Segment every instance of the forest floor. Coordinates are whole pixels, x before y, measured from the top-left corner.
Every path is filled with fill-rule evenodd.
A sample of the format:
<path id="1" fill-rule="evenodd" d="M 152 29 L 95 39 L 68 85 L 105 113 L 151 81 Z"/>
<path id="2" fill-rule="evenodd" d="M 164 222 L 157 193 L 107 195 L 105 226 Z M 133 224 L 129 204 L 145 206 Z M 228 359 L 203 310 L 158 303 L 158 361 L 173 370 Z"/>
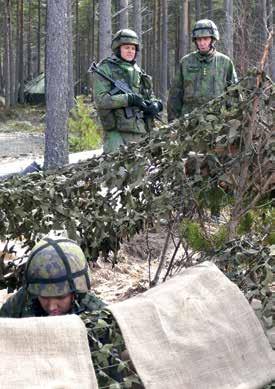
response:
<path id="1" fill-rule="evenodd" d="M 1 163 L 27 157 L 33 158 L 42 157 L 44 150 L 44 133 L 43 133 L 45 125 L 45 109 L 42 107 L 24 106 L 22 107 L 18 107 L 10 113 L 8 117 L 2 113 L 0 116 L 0 159 Z"/>

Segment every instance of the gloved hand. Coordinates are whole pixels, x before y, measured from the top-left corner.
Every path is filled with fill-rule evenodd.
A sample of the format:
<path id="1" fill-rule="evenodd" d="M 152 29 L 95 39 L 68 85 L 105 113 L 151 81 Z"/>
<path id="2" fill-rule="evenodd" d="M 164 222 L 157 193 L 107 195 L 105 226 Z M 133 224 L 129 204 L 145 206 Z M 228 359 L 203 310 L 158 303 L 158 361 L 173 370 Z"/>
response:
<path id="1" fill-rule="evenodd" d="M 132 93 L 128 93 L 128 106 L 135 106 L 143 110 L 146 108 L 146 103 L 142 97 L 136 94 Z"/>
<path id="2" fill-rule="evenodd" d="M 163 110 L 163 105 L 161 101 L 159 100 L 154 100 L 149 103 L 144 111 L 147 116 L 149 116 L 153 117 L 157 115 L 157 114 Z"/>

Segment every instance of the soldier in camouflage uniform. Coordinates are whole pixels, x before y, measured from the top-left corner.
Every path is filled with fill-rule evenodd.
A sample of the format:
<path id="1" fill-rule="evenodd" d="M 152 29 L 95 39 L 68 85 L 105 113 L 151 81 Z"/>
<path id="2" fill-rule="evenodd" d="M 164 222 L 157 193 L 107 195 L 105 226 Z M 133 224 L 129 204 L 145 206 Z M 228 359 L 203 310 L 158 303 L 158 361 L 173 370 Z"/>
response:
<path id="1" fill-rule="evenodd" d="M 184 115 L 189 113 L 194 109 L 204 104 L 222 94 L 227 86 L 237 82 L 237 75 L 233 63 L 230 58 L 215 49 L 215 44 L 219 39 L 219 33 L 217 27 L 213 21 L 206 19 L 196 22 L 192 32 L 192 39 L 196 46 L 197 50 L 183 57 L 180 61 L 180 66 L 171 87 L 169 94 L 167 107 L 168 115 L 168 121 L 171 121 Z"/>
<path id="2" fill-rule="evenodd" d="M 127 83 L 133 93 L 123 93 L 119 91 L 115 94 L 113 84 L 95 72 L 93 88 L 95 102 L 104 131 L 104 152 L 108 153 L 118 149 L 122 145 L 127 145 L 128 142 L 138 142 L 151 129 L 152 123 L 150 119 L 163 109 L 161 101 L 154 98 L 152 91 L 152 82 L 151 77 L 144 73 L 136 63 L 136 56 L 139 49 L 139 40 L 137 34 L 133 31 L 129 29 L 124 29 L 118 31 L 113 38 L 111 47 L 113 54 L 100 62 L 97 68 L 102 72 L 114 80 L 121 80 Z"/>
<path id="3" fill-rule="evenodd" d="M 100 388 L 107 388 L 114 384 L 116 388 L 143 388 L 142 382 L 135 371 L 129 358 L 124 341 L 119 328 L 110 311 L 107 310 L 106 305 L 90 291 L 91 283 L 91 273 L 83 252 L 75 242 L 65 238 L 44 238 L 35 246 L 29 256 L 24 273 L 24 282 L 22 287 L 4 303 L 0 310 L 0 317 L 20 318 L 38 316 L 51 316 L 67 314 L 77 314 L 83 321 L 86 327 L 91 354 L 98 382 Z M 127 359 L 122 361 L 122 355 L 126 355 Z"/>
<path id="4" fill-rule="evenodd" d="M 27 261 L 24 276 L 24 285 L 19 289 L 17 293 L 10 297 L 0 310 L 0 317 L 13 317 L 17 318 L 37 316 L 60 315 L 70 313 L 79 313 L 83 311 L 92 311 L 102 308 L 105 304 L 100 300 L 90 291 L 91 283 L 91 275 L 89 267 L 81 248 L 74 242 L 66 238 L 60 238 L 56 239 L 44 238 L 34 247 Z"/>

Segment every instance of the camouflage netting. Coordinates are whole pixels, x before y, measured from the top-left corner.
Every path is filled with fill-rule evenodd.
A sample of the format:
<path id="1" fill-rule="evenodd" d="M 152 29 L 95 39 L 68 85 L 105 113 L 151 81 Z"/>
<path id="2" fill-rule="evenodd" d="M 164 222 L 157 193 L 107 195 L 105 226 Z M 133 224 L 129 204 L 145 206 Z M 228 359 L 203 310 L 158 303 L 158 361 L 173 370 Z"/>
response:
<path id="1" fill-rule="evenodd" d="M 183 118 L 152 132 L 148 138 L 138 144 L 130 144 L 126 150 L 122 148 L 117 152 L 68 166 L 58 170 L 34 173 L 23 177 L 15 176 L 0 183 L 0 236 L 3 240 L 19 238 L 30 249 L 38 238 L 52 230 L 67 229 L 69 237 L 79 242 L 89 260 L 96 260 L 100 254 L 105 258 L 112 251 L 114 264 L 118 259 L 117 254 L 121 243 L 142 231 L 146 231 L 161 220 L 166 222 L 169 238 L 175 233 L 184 247 L 187 256 L 180 263 L 171 261 L 168 270 L 169 275 L 181 268 L 193 264 L 193 258 L 189 259 L 189 248 L 210 257 L 217 250 L 227 250 L 226 243 L 247 232 L 251 233 L 247 240 L 264 247 L 275 243 L 274 234 L 274 212 L 272 195 L 275 187 L 274 146 L 275 85 L 266 75 L 255 70 L 249 74 L 236 85 L 232 86 L 221 96 Z M 209 219 L 209 210 L 216 211 L 225 210 L 227 223 L 216 229 L 205 228 Z M 3 274 L 10 271 L 1 264 L 0 271 L 3 288 L 7 284 Z M 267 269 L 269 265 L 263 260 L 261 268 Z"/>
<path id="2" fill-rule="evenodd" d="M 149 138 L 137 145 L 132 144 L 126 149 L 63 168 L 59 170 L 36 173 L 22 177 L 15 176 L 0 183 L 0 238 L 5 239 L 21 238 L 27 246 L 31 247 L 39 235 L 66 228 L 71 238 L 78 240 L 89 259 L 95 260 L 101 251 L 104 257 L 111 251 L 116 253 L 122 240 L 129 238 L 157 220 L 163 218 L 167 219 L 176 213 L 181 218 L 189 218 L 197 213 L 201 214 L 211 206 L 205 195 L 208 191 L 219 189 L 220 194 L 213 196 L 212 206 L 221 200 L 221 205 L 232 204 L 230 235 L 234 235 L 238 219 L 252 206 L 256 204 L 271 191 L 274 180 L 271 133 L 274 116 L 274 84 L 263 74 L 258 75 L 253 73 L 234 86 L 230 87 L 224 95 L 210 102 L 181 121 L 177 120 L 150 134 Z M 187 170 L 185 161 L 190 151 L 197 153 L 204 153 L 204 157 L 196 155 L 188 159 Z M 256 77 L 261 77 L 260 87 L 256 88 Z"/>
<path id="3" fill-rule="evenodd" d="M 0 183 L 0 237 L 4 240 L 20 239 L 30 249 L 38 238 L 52 230 L 67 230 L 70 238 L 77 240 L 90 260 L 113 253 L 114 263 L 118 260 L 117 255 L 120 245 L 124 241 L 164 220 L 169 236 L 177 237 L 176 250 L 179 244 L 183 244 L 186 255 L 180 262 L 173 256 L 168 267 L 167 275 L 174 274 L 182 268 L 210 258 L 242 289 L 249 300 L 256 298 L 262 303 L 260 318 L 270 326 L 274 309 L 271 304 L 271 286 L 274 267 L 274 222 L 273 196 L 275 187 L 274 166 L 274 137 L 273 130 L 275 85 L 262 73 L 252 72 L 235 86 L 230 87 L 225 94 L 183 118 L 152 132 L 149 137 L 137 145 L 130 145 L 126 149 L 53 171 L 34 173 L 23 177 L 15 176 Z M 0 289 L 9 285 L 13 290 L 20 281 L 22 268 L 12 265 L 5 266 L 2 259 L 0 266 Z M 226 224 L 210 232 L 204 227 L 209 221 L 209 210 L 221 210 L 226 213 Z M 253 223 L 258 225 L 255 232 L 249 230 Z M 96 318 L 88 318 L 93 329 L 93 322 Z M 196 253 L 195 257 L 190 254 L 189 247 Z M 107 346 L 107 356 L 113 350 Z M 110 379 L 103 374 L 103 381 Z M 126 365 L 130 378 L 132 373 Z M 251 235 L 242 235 L 248 231 Z"/>
<path id="4" fill-rule="evenodd" d="M 106 309 L 103 309 L 99 311 L 81 313 L 80 316 L 86 326 L 91 354 L 91 356 L 97 378 L 99 389 L 108 388 L 120 389 L 124 388 L 141 389 L 144 387 L 129 357 L 121 331 L 116 321 L 111 312 Z"/>

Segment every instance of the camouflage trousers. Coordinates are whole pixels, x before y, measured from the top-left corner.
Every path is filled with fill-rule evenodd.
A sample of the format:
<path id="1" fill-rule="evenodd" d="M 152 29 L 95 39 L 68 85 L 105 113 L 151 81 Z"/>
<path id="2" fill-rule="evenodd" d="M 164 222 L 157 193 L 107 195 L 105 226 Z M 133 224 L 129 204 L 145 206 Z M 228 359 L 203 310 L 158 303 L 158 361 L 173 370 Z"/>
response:
<path id="1" fill-rule="evenodd" d="M 130 142 L 138 142 L 142 139 L 145 134 L 139 133 L 134 133 L 122 132 L 113 130 L 111 131 L 106 131 L 104 134 L 104 142 L 103 149 L 105 153 L 110 153 L 119 149 L 120 146 L 125 146 Z"/>

